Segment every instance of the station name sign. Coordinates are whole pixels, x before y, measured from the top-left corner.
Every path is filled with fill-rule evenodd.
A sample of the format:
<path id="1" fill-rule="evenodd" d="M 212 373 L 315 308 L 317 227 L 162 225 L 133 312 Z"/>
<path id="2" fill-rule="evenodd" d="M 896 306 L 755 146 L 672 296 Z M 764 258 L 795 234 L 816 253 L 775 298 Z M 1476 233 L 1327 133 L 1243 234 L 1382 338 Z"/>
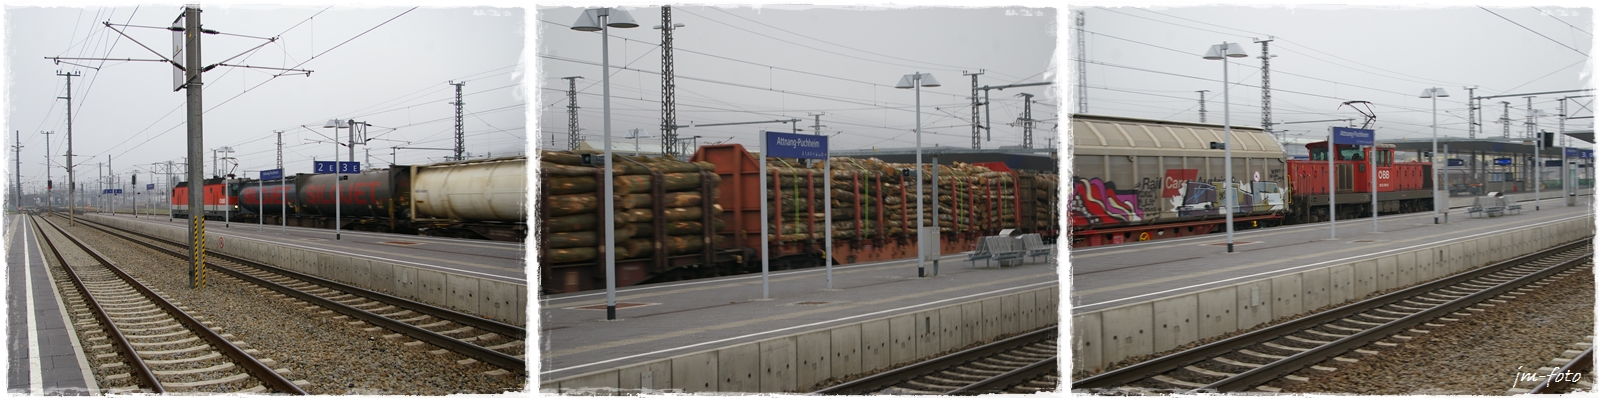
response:
<path id="1" fill-rule="evenodd" d="M 1375 135 L 1375 130 L 1341 127 L 1332 127 L 1334 144 L 1345 145 L 1360 145 L 1369 146 L 1374 145 Z"/>
<path id="2" fill-rule="evenodd" d="M 1566 148 L 1565 151 L 1566 157 L 1572 158 L 1589 159 L 1593 159 L 1593 150 L 1587 150 L 1575 148 Z"/>
<path id="3" fill-rule="evenodd" d="M 812 135 L 803 135 L 790 133 L 766 132 L 767 139 L 764 148 L 765 156 L 807 159 L 822 159 L 828 157 L 828 136 Z"/>

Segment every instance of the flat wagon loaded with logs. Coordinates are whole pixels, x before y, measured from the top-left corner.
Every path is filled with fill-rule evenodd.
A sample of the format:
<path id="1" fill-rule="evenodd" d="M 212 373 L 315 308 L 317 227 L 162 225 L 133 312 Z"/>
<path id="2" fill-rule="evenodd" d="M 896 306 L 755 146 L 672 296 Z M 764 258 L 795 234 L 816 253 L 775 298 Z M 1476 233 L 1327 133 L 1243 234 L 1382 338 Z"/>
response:
<path id="1" fill-rule="evenodd" d="M 761 224 L 767 224 L 772 270 L 823 265 L 828 181 L 822 162 L 768 157 L 768 183 L 761 188 L 758 159 L 739 144 L 705 145 L 687 163 L 660 157 L 616 156 L 613 174 L 618 286 L 760 271 Z M 980 237 L 1015 228 L 1053 238 L 1057 233 L 1056 175 L 1018 173 L 999 167 L 957 163 L 939 167 L 937 204 L 933 194 L 933 167 L 925 165 L 923 226 L 934 227 L 933 205 L 938 204 L 940 254 L 953 254 L 973 250 Z M 913 258 L 916 252 L 916 188 L 910 164 L 887 163 L 877 159 L 832 158 L 831 194 L 834 263 L 845 264 Z M 599 241 L 604 234 L 600 219 L 601 200 L 596 194 L 603 170 L 583 165 L 581 154 L 545 151 L 541 163 L 539 259 L 544 292 L 555 293 L 604 288 L 604 250 Z M 766 222 L 760 218 L 760 190 L 766 191 L 770 202 Z"/>
<path id="2" fill-rule="evenodd" d="M 662 157 L 632 157 L 613 154 L 613 203 L 617 267 L 616 280 L 618 286 L 629 286 L 649 281 L 737 272 L 733 271 L 707 271 L 714 267 L 735 268 L 743 261 L 743 252 L 717 245 L 720 209 L 716 201 L 720 179 L 709 163 L 690 163 Z M 541 190 L 538 201 L 540 271 L 545 292 L 569 292 L 604 287 L 605 248 L 600 241 L 605 234 L 598 183 L 604 181 L 602 168 L 583 165 L 582 155 L 576 153 L 544 151 L 540 162 Z"/>

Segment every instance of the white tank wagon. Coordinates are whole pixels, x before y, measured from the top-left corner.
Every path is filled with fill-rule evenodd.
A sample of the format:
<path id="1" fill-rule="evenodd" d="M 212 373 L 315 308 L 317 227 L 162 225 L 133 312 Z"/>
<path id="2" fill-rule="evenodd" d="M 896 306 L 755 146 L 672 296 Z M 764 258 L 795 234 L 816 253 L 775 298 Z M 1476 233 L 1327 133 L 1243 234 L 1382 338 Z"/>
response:
<path id="1" fill-rule="evenodd" d="M 528 173 L 526 157 L 497 158 L 411 166 L 411 209 L 414 225 L 422 235 L 469 237 L 475 234 L 493 240 L 521 241 L 527 237 L 527 219 Z"/>
<path id="2" fill-rule="evenodd" d="M 1285 152 L 1275 138 L 1258 127 L 1232 126 L 1232 185 L 1225 178 L 1223 125 L 1078 114 L 1072 116 L 1072 175 L 1069 198 L 1074 247 L 1079 247 L 1202 234 L 1221 229 L 1224 219 L 1221 190 L 1234 190 L 1239 205 L 1233 216 L 1240 228 L 1278 223 L 1285 211 L 1287 198 Z"/>

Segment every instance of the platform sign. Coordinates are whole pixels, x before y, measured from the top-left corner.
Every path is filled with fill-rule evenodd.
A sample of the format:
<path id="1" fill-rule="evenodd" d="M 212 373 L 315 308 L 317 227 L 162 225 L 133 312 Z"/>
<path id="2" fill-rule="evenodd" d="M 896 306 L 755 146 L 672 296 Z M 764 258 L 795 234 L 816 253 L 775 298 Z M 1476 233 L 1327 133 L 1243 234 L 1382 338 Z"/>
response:
<path id="1" fill-rule="evenodd" d="M 121 189 L 103 189 L 103 193 L 101 194 L 122 194 L 123 190 Z"/>
<path id="2" fill-rule="evenodd" d="M 819 135 L 804 135 L 789 133 L 767 132 L 767 138 L 763 150 L 766 156 L 807 159 L 825 159 L 828 155 L 828 137 Z"/>
<path id="3" fill-rule="evenodd" d="M 331 173 L 346 174 L 355 174 L 361 172 L 360 162 L 346 161 L 342 161 L 338 162 L 337 171 L 332 161 L 314 161 L 314 173 L 323 174 Z M 281 170 L 280 177 L 281 179 Z"/>
<path id="4" fill-rule="evenodd" d="M 1351 145 L 1370 146 L 1374 144 L 1375 134 L 1375 130 L 1341 127 L 1333 127 L 1334 144 L 1347 145 Z"/>
<path id="5" fill-rule="evenodd" d="M 155 185 L 153 184 L 147 184 L 146 187 L 147 190 L 153 190 L 155 189 Z"/>
<path id="6" fill-rule="evenodd" d="M 274 180 L 281 179 L 283 170 L 281 169 L 268 170 L 260 171 L 260 180 Z"/>
<path id="7" fill-rule="evenodd" d="M 1494 161 L 1494 165 L 1504 166 L 1512 164 L 1512 158 L 1495 158 Z"/>
<path id="8" fill-rule="evenodd" d="M 1565 148 L 1566 157 L 1572 158 L 1589 159 L 1593 159 L 1593 150 L 1587 150 L 1576 148 Z"/>
<path id="9" fill-rule="evenodd" d="M 1447 166 L 1454 167 L 1465 166 L 1465 161 L 1462 159 L 1447 159 Z"/>

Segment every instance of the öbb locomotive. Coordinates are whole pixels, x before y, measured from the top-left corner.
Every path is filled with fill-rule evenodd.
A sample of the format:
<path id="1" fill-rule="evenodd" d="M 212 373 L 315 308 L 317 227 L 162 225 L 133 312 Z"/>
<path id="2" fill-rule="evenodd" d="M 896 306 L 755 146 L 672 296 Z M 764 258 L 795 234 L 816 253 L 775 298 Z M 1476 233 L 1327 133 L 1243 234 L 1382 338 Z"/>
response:
<path id="1" fill-rule="evenodd" d="M 1221 191 L 1231 191 L 1236 196 L 1235 229 L 1327 221 L 1330 199 L 1336 199 L 1338 220 L 1373 215 L 1373 178 L 1376 174 L 1377 213 L 1427 212 L 1433 209 L 1431 166 L 1426 162 L 1395 162 L 1393 145 L 1378 144 L 1377 148 L 1337 145 L 1334 152 L 1335 196 L 1329 196 L 1328 142 L 1306 143 L 1309 160 L 1288 160 L 1283 146 L 1259 127 L 1232 126 L 1232 177 L 1225 177 L 1224 127 L 1220 125 L 1080 114 L 1073 115 L 1073 175 L 1069 204 L 1074 248 L 1207 234 L 1225 229 Z"/>
<path id="2" fill-rule="evenodd" d="M 216 178 L 203 181 L 204 203 L 200 210 L 207 219 L 253 222 L 333 229 L 337 226 L 343 229 L 510 241 L 524 241 L 528 233 L 526 206 L 528 172 L 526 157 L 504 157 L 368 170 L 350 175 L 299 174 L 274 180 Z M 174 217 L 188 218 L 188 182 L 181 182 L 172 190 L 171 210 Z M 336 176 L 344 178 L 335 185 Z"/>

